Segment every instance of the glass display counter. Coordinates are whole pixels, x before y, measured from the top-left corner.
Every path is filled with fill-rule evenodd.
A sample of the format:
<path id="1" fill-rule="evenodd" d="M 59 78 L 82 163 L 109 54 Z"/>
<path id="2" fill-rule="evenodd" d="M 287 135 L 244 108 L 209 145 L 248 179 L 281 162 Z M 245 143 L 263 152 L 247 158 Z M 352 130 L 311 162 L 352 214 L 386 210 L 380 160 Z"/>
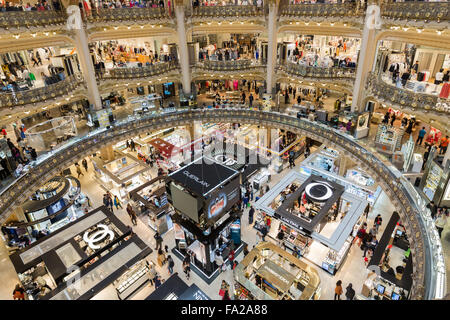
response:
<path id="1" fill-rule="evenodd" d="M 132 266 L 123 274 L 118 279 L 113 282 L 113 284 L 116 289 L 118 296 L 121 300 L 125 300 L 146 283 L 149 279 L 147 275 L 149 268 L 148 264 L 146 260 L 141 260 Z M 151 261 L 150 264 L 154 264 Z"/>
<path id="2" fill-rule="evenodd" d="M 435 193 L 444 171 L 440 166 L 440 165 L 433 161 L 430 168 L 427 176 L 425 182 L 423 189 L 424 194 L 427 196 L 430 201 L 432 201 L 434 197 Z"/>

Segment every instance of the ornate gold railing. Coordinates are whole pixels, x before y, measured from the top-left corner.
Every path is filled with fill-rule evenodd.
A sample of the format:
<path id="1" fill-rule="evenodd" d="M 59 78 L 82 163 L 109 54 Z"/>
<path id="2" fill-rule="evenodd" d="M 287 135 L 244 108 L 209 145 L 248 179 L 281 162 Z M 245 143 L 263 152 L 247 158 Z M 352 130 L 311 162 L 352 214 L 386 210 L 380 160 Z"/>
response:
<path id="1" fill-rule="evenodd" d="M 364 15 L 364 12 L 358 8 L 356 2 L 345 2 L 347 3 L 329 4 L 294 4 L 285 6 L 281 11 L 281 17 L 318 17 L 322 18 L 327 17 L 358 17 Z"/>
<path id="2" fill-rule="evenodd" d="M 408 2 L 396 3 L 391 3 L 385 4 L 382 8 L 381 13 L 382 17 L 391 19 L 402 20 L 416 20 L 437 21 L 437 22 L 450 20 L 450 2 L 412 2 Z"/>
<path id="3" fill-rule="evenodd" d="M 203 60 L 198 63 L 198 67 L 210 70 L 219 71 L 226 71 L 241 70 L 248 69 L 256 67 L 261 67 L 262 65 L 250 59 L 238 59 L 240 60 L 224 61 Z"/>
<path id="4" fill-rule="evenodd" d="M 12 11 L 0 12 L 0 28 L 10 29 L 17 28 L 28 28 L 43 27 L 53 25 L 58 25 L 65 24 L 67 18 L 66 14 L 61 11 L 54 11 L 50 10 L 48 11 Z"/>
<path id="5" fill-rule="evenodd" d="M 43 87 L 34 89 L 22 91 L 18 91 L 11 93 L 0 93 L 0 108 L 11 107 L 35 103 L 58 97 L 72 93 L 75 90 L 84 82 L 81 75 L 73 76 L 68 77 L 65 79 L 54 84 Z"/>
<path id="6" fill-rule="evenodd" d="M 22 204 L 32 193 L 36 188 L 68 166 L 101 148 L 122 139 L 126 139 L 142 132 L 189 124 L 195 121 L 214 123 L 234 122 L 247 123 L 257 123 L 263 126 L 280 128 L 301 134 L 331 146 L 335 147 L 344 152 L 373 176 L 387 194 L 401 217 L 402 223 L 406 227 L 411 249 L 414 268 L 413 276 L 413 285 L 411 291 L 411 299 L 432 299 L 436 297 L 436 287 L 445 280 L 445 264 L 442 268 L 443 256 L 438 234 L 435 229 L 429 212 L 425 207 L 425 203 L 406 179 L 399 172 L 394 170 L 391 164 L 383 161 L 375 154 L 361 145 L 351 137 L 325 125 L 275 112 L 268 112 L 245 109 L 200 109 L 194 110 L 177 111 L 172 113 L 158 114 L 142 118 L 138 120 L 129 120 L 117 123 L 109 129 L 98 129 L 83 137 L 78 137 L 46 155 L 41 156 L 35 166 L 9 186 L 0 196 L 0 219 L 5 222 L 6 214 L 13 208 Z M 437 294 L 442 295 L 442 290 Z"/>
<path id="7" fill-rule="evenodd" d="M 125 79 L 144 78 L 162 74 L 178 68 L 178 62 L 175 60 L 168 62 L 163 63 L 159 63 L 152 65 L 139 67 L 125 68 L 114 68 L 109 70 L 109 72 L 101 76 L 104 79 Z"/>
<path id="8" fill-rule="evenodd" d="M 251 5 L 228 5 L 224 6 L 202 6 L 194 8 L 190 8 L 186 14 L 186 16 L 189 16 L 193 18 L 203 18 L 226 17 L 257 17 L 264 16 L 266 9 L 264 6 L 259 7 Z"/>
<path id="9" fill-rule="evenodd" d="M 315 78 L 322 78 L 345 79 L 354 79 L 356 72 L 356 68 L 338 67 L 316 67 L 288 62 L 283 65 L 278 65 L 278 69 L 279 69 L 289 74 L 302 77 Z"/>
<path id="10" fill-rule="evenodd" d="M 438 96 L 424 93 L 417 93 L 407 89 L 403 89 L 387 83 L 373 73 L 370 73 L 367 79 L 365 87 L 367 96 L 373 95 L 376 98 L 382 101 L 402 107 L 407 107 L 415 109 L 419 109 L 430 110 L 450 113 L 447 111 L 437 109 Z"/>
<path id="11" fill-rule="evenodd" d="M 164 8 L 138 8 L 135 7 L 131 8 L 126 8 L 104 9 L 97 9 L 92 11 L 92 15 L 87 18 L 87 21 L 91 23 L 100 22 L 117 22 L 128 21 L 132 22 L 139 21 L 146 21 L 150 22 L 153 20 L 158 20 L 171 19 L 171 15 L 169 15 L 169 11 Z"/>

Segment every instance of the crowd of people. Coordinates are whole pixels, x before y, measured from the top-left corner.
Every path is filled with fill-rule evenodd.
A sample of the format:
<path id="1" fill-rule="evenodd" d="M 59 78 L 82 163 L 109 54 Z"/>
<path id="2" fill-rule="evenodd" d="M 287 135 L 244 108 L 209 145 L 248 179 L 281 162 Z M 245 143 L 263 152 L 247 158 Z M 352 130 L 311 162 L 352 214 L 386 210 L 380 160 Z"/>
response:
<path id="1" fill-rule="evenodd" d="M 45 0 L 39 0 L 35 3 L 33 5 L 29 3 L 25 3 L 21 0 L 19 3 L 7 2 L 0 4 L 1 11 L 7 12 L 12 11 L 42 11 L 57 10 L 57 11 L 61 10 L 61 5 L 59 1 L 58 0 L 54 0 L 51 4 L 47 1 Z"/>
<path id="2" fill-rule="evenodd" d="M 234 40 L 224 41 L 219 49 L 217 44 L 211 44 L 199 50 L 198 57 L 200 61 L 204 60 L 219 61 L 226 61 L 242 59 L 254 59 L 258 60 L 260 56 L 257 47 L 256 38 L 252 38 L 249 44 L 241 44 Z"/>
<path id="3" fill-rule="evenodd" d="M 288 58 L 290 62 L 306 66 L 320 67 L 324 68 L 331 67 L 341 67 L 356 68 L 356 63 L 352 61 L 352 60 L 348 54 L 350 52 L 350 48 L 356 44 L 351 40 L 340 39 L 336 41 L 328 41 L 328 48 L 323 52 L 322 48 L 314 48 L 313 45 L 314 41 L 313 38 L 306 38 L 306 37 L 296 41 L 295 47 Z"/>
<path id="4" fill-rule="evenodd" d="M 242 6 L 252 5 L 260 8 L 261 7 L 263 6 L 263 0 L 193 0 L 192 3 L 193 8 L 196 8 L 202 6 L 231 6 L 244 5 Z"/>

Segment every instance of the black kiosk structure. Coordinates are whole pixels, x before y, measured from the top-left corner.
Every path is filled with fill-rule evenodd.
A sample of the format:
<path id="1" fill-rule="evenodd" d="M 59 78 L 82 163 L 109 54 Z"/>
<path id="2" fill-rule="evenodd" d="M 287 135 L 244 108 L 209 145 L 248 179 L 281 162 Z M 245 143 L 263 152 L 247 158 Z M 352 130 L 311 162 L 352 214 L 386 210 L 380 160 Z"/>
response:
<path id="1" fill-rule="evenodd" d="M 183 260 L 188 254 L 191 262 L 191 269 L 205 281 L 209 284 L 217 277 L 220 271 L 216 262 L 219 255 L 223 258 L 224 263 L 227 263 L 230 251 L 234 250 L 236 256 L 242 249 L 244 244 L 241 240 L 240 219 L 241 213 L 237 206 L 241 197 L 240 186 L 240 173 L 207 157 L 203 156 L 174 172 L 167 177 L 166 187 L 169 201 L 175 209 L 172 219 L 174 223 L 175 247 L 172 251 L 178 257 Z"/>
<path id="2" fill-rule="evenodd" d="M 340 201 L 339 201 L 345 190 L 345 187 L 315 175 L 311 175 L 303 184 L 290 194 L 284 202 L 278 208 L 275 212 L 275 217 L 293 226 L 297 229 L 303 231 L 307 234 L 311 234 L 315 231 L 320 232 L 331 217 L 339 212 Z"/>

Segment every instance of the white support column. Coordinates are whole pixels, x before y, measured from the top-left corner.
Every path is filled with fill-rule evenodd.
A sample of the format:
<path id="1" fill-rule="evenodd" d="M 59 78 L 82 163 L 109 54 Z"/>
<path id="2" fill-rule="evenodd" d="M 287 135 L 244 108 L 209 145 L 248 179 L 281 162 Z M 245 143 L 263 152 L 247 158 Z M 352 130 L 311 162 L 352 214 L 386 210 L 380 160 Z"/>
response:
<path id="1" fill-rule="evenodd" d="M 175 11 L 177 22 L 177 31 L 179 51 L 180 58 L 179 60 L 181 68 L 182 81 L 183 91 L 186 95 L 191 93 L 191 81 L 188 50 L 187 43 L 185 25 L 185 16 L 184 7 L 181 0 L 181 3 L 175 2 Z"/>
<path id="2" fill-rule="evenodd" d="M 271 94 L 274 86 L 274 72 L 276 63 L 277 49 L 277 16 L 278 6 L 277 1 L 269 1 L 269 6 L 268 29 L 268 46 L 267 69 L 267 93 Z"/>
<path id="3" fill-rule="evenodd" d="M 72 5 L 67 8 L 68 17 L 67 22 L 67 29 L 73 31 L 77 55 L 80 63 L 86 85 L 87 85 L 88 93 L 90 103 L 94 105 L 94 109 L 98 110 L 102 109 L 101 99 L 96 80 L 94 68 L 89 50 L 87 38 L 85 31 L 82 24 L 81 16 L 79 6 Z"/>
<path id="4" fill-rule="evenodd" d="M 377 31 L 381 26 L 380 8 L 377 4 L 372 4 L 367 7 L 363 32 L 359 56 L 357 64 L 357 70 L 354 85 L 351 110 L 353 112 L 361 111 L 364 107 L 362 104 L 364 95 L 364 88 L 368 73 L 372 70 L 375 58 L 377 45 L 376 40 Z"/>

